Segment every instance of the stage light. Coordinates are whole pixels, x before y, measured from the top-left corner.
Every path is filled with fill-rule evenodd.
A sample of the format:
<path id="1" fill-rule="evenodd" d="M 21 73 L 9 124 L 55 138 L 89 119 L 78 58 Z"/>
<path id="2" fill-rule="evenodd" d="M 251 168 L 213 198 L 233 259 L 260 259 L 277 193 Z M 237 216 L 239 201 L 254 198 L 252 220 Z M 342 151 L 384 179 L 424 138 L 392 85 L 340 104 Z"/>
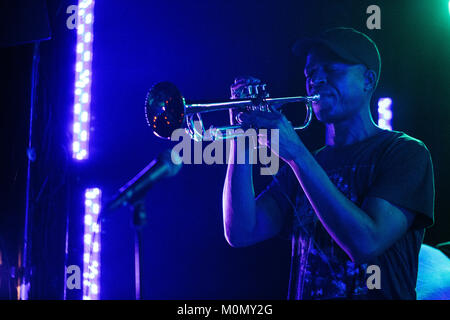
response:
<path id="1" fill-rule="evenodd" d="M 78 43 L 76 48 L 76 52 L 78 53 L 82 53 L 84 50 L 84 44 L 82 43 Z"/>
<path id="2" fill-rule="evenodd" d="M 85 53 L 84 51 L 83 60 L 86 61 L 90 61 L 90 54 L 92 54 L 88 51 L 86 51 Z"/>
<path id="3" fill-rule="evenodd" d="M 74 123 L 73 128 L 73 132 L 77 134 L 80 132 L 80 127 L 81 129 L 80 123 Z"/>
<path id="4" fill-rule="evenodd" d="M 387 97 L 383 97 L 378 100 L 378 126 L 384 129 L 391 130 L 392 130 L 392 117 L 393 119 L 392 105 L 393 103 L 391 98 Z"/>
<path id="5" fill-rule="evenodd" d="M 83 92 L 85 93 L 82 93 L 81 97 L 81 101 L 83 104 L 87 104 L 89 101 L 89 94 L 87 92 Z M 88 114 L 87 111 L 84 113 Z"/>
<path id="6" fill-rule="evenodd" d="M 98 293 L 98 286 L 95 284 L 91 284 L 91 291 L 93 295 L 97 295 Z"/>
<path id="7" fill-rule="evenodd" d="M 73 152 L 78 153 L 80 149 L 80 143 L 77 141 L 76 140 L 73 144 Z"/>
<path id="8" fill-rule="evenodd" d="M 85 218 L 85 224 L 90 226 L 92 223 L 92 215 L 86 215 Z"/>
<path id="9" fill-rule="evenodd" d="M 84 24 L 78 24 L 77 29 L 77 33 L 81 35 L 82 34 L 84 33 Z"/>
<path id="10" fill-rule="evenodd" d="M 101 198 L 101 191 L 97 188 L 88 188 L 85 192 L 84 238 L 83 273 L 83 277 L 90 279 L 89 281 L 85 280 L 83 283 L 83 300 L 94 300 L 99 299 L 100 285 L 100 250 L 101 246 L 100 243 L 101 238 L 100 231 L 100 225 L 96 222 L 98 214 L 100 210 Z"/>
<path id="11" fill-rule="evenodd" d="M 84 42 L 87 43 L 91 42 L 92 40 L 92 34 L 91 32 L 87 32 L 84 36 Z"/>
<path id="12" fill-rule="evenodd" d="M 87 131 L 83 130 L 80 134 L 81 141 L 87 141 Z"/>
<path id="13" fill-rule="evenodd" d="M 84 243 L 88 245 L 90 245 L 92 240 L 92 236 L 91 233 L 88 233 L 84 235 Z"/>
<path id="14" fill-rule="evenodd" d="M 87 111 L 83 111 L 81 114 L 81 115 L 80 119 L 82 123 L 87 123 L 89 118 L 88 113 Z"/>
<path id="15" fill-rule="evenodd" d="M 86 14 L 85 21 L 86 24 L 90 24 L 92 21 L 92 14 L 88 13 L 90 14 Z"/>
<path id="16" fill-rule="evenodd" d="M 98 214 L 100 209 L 100 208 L 98 204 L 94 203 L 92 207 L 92 211 L 94 214 Z"/>
<path id="17" fill-rule="evenodd" d="M 77 62 L 76 65 L 76 70 L 77 72 L 81 72 L 83 67 L 83 66 L 82 62 Z"/>
<path id="18" fill-rule="evenodd" d="M 89 156 L 89 138 L 90 124 L 89 119 L 90 110 L 91 70 L 91 66 L 93 55 L 92 47 L 93 39 L 94 5 L 94 1 L 90 0 L 79 0 L 78 4 L 77 27 L 77 35 L 75 72 L 74 121 L 73 142 L 83 143 L 77 148 L 73 148 L 72 158 L 79 160 L 86 160 Z"/>
<path id="19" fill-rule="evenodd" d="M 92 232 L 97 233 L 99 232 L 99 225 L 97 223 L 93 223 L 92 226 Z"/>

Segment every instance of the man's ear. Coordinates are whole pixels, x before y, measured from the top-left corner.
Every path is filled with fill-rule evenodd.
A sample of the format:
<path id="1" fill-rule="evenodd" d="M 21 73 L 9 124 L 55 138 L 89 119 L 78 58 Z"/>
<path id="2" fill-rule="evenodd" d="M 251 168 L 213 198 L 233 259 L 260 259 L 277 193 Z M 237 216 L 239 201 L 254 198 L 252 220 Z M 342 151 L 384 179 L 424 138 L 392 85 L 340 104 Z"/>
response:
<path id="1" fill-rule="evenodd" d="M 364 86 L 365 91 L 374 91 L 376 87 L 377 83 L 377 75 L 375 71 L 368 69 L 365 70 L 364 77 L 365 81 Z"/>

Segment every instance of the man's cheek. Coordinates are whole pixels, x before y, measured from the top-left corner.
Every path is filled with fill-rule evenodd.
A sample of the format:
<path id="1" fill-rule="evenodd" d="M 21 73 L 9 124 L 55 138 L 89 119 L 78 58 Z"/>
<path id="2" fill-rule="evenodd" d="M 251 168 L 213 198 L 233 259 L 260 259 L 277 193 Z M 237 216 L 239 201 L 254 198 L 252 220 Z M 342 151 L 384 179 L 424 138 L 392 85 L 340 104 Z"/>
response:
<path id="1" fill-rule="evenodd" d="M 311 92 L 310 87 L 308 84 L 308 80 L 306 83 L 306 89 L 307 95 L 311 95 L 310 92 Z"/>

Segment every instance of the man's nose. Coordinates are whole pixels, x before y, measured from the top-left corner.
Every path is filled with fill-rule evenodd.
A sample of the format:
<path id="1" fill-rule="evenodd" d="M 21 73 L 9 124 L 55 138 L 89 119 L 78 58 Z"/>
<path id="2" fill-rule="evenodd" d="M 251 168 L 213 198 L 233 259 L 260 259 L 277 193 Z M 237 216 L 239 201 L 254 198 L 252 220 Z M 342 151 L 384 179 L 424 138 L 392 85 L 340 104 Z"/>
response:
<path id="1" fill-rule="evenodd" d="M 319 87 L 327 83 L 327 76 L 325 72 L 318 70 L 313 76 L 310 80 L 310 86 L 313 87 Z"/>

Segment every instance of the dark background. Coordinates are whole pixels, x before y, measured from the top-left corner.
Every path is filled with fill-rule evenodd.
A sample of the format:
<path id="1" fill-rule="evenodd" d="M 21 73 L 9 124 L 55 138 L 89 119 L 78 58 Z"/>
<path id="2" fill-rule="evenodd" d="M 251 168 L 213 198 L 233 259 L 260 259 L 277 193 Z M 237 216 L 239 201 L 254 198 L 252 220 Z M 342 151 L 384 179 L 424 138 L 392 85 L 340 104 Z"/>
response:
<path id="1" fill-rule="evenodd" d="M 2 29 L 8 35 L 24 32 L 34 39 L 44 39 L 46 22 L 51 30 L 51 40 L 41 42 L 37 104 L 34 116 L 34 144 L 38 158 L 32 164 L 31 198 L 32 218 L 32 275 L 31 297 L 41 299 L 62 299 L 64 290 L 64 264 L 81 264 L 82 197 L 85 188 L 96 186 L 103 190 L 104 199 L 108 199 L 151 160 L 173 143 L 156 138 L 147 126 L 144 116 L 144 99 L 148 89 L 157 82 L 167 80 L 176 84 L 188 100 L 224 101 L 229 98 L 229 86 L 237 75 L 252 75 L 265 80 L 273 97 L 305 94 L 302 63 L 292 56 L 290 48 L 298 37 L 317 33 L 327 27 L 350 26 L 366 33 L 377 43 L 382 57 L 382 72 L 379 86 L 374 98 L 374 106 L 379 97 L 390 96 L 394 102 L 393 127 L 425 142 L 433 157 L 436 189 L 435 225 L 427 230 L 424 242 L 431 245 L 448 241 L 450 199 L 445 193 L 450 189 L 449 150 L 447 141 L 450 137 L 449 113 L 450 55 L 450 18 L 447 0 L 355 1 L 129 1 L 97 1 L 95 7 L 90 149 L 90 159 L 80 163 L 71 159 L 71 139 L 76 31 L 66 28 L 66 8 L 76 1 L 38 1 L 45 10 L 30 10 L 30 2 L 11 2 L 3 8 L 30 11 L 29 17 L 37 17 L 41 11 L 46 19 L 26 19 L 19 31 L 14 26 L 18 23 L 4 10 Z M 282 299 L 286 298 L 290 261 L 290 240 L 279 237 L 248 248 L 232 249 L 226 242 L 223 235 L 221 196 L 226 165 L 185 165 L 177 177 L 165 180 L 149 192 L 146 201 L 149 218 L 144 237 L 145 299 Z M 22 240 L 26 176 L 31 68 L 33 45 L 20 37 L 19 44 L 1 49 L 1 147 L 2 153 L 0 219 L 1 272 L 17 264 Z M 107 216 L 102 224 L 102 299 L 134 299 L 133 263 L 133 230 L 128 209 L 119 209 Z M 324 128 L 315 121 L 308 130 L 300 133 L 301 138 L 311 150 L 323 145 Z M 374 3 L 381 8 L 381 30 L 368 30 L 366 8 Z M 255 176 L 255 189 L 260 192 L 271 178 Z M 69 292 L 67 298 L 80 298 L 80 292 Z M 302 108 L 289 116 L 303 118 Z M 226 118 L 226 113 L 213 116 L 218 122 Z M 67 229 L 69 254 L 64 255 Z M 9 298 L 12 290 L 2 291 L 2 298 Z M 7 283 L 2 273 L 1 289 Z M 42 27 L 41 37 L 33 35 Z"/>

